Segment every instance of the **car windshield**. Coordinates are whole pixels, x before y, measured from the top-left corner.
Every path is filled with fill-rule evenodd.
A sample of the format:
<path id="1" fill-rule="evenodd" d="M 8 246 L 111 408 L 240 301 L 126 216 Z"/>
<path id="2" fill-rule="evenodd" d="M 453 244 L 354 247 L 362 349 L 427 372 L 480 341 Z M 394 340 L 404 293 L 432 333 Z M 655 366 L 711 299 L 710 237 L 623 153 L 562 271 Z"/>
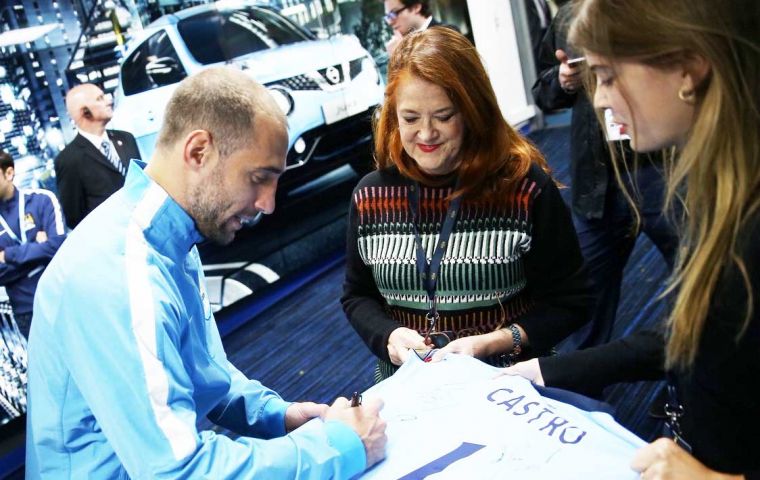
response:
<path id="1" fill-rule="evenodd" d="M 211 11 L 181 20 L 178 24 L 178 30 L 192 56 L 203 65 L 227 61 L 240 56 L 267 49 L 311 39 L 307 33 L 283 17 L 268 9 L 252 7 L 238 9 Z"/>

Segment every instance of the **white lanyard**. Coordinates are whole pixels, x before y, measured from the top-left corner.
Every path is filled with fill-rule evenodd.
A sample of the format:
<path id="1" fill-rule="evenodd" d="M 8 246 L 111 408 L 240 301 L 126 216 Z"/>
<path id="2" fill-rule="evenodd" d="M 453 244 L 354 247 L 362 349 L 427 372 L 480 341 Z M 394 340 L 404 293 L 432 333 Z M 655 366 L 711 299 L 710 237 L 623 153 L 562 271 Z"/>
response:
<path id="1" fill-rule="evenodd" d="M 19 200 L 18 204 L 19 210 L 18 218 L 19 222 L 20 239 L 10 227 L 4 217 L 0 214 L 0 224 L 11 238 L 22 245 L 26 243 L 26 237 L 24 227 L 24 194 L 19 189 Z"/>

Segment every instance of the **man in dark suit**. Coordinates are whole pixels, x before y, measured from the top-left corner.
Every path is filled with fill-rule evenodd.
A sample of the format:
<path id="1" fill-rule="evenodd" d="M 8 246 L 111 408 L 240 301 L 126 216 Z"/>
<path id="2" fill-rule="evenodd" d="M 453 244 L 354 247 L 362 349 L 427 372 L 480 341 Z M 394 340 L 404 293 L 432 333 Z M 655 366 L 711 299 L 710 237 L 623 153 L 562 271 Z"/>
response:
<path id="1" fill-rule="evenodd" d="M 393 37 L 386 44 L 386 49 L 391 56 L 395 48 L 404 36 L 413 31 L 424 30 L 432 26 L 441 25 L 441 23 L 435 20 L 432 15 L 429 3 L 427 0 L 422 1 L 418 0 L 384 0 L 385 20 L 393 30 Z"/>
<path id="2" fill-rule="evenodd" d="M 71 89 L 66 96 L 66 102 L 68 113 L 78 127 L 78 135 L 60 152 L 55 161 L 55 169 L 59 196 L 68 227 L 75 228 L 84 217 L 124 184 L 124 178 L 131 159 L 140 159 L 139 151 L 133 136 L 127 132 L 114 130 L 106 130 L 106 125 L 113 116 L 112 101 L 97 86 L 90 84 L 81 84 Z"/>
<path id="3" fill-rule="evenodd" d="M 550 10 L 546 0 L 524 0 L 527 17 L 528 30 L 531 42 L 531 50 L 533 54 L 537 71 L 539 67 L 540 52 L 542 41 L 551 22 L 552 18 Z"/>

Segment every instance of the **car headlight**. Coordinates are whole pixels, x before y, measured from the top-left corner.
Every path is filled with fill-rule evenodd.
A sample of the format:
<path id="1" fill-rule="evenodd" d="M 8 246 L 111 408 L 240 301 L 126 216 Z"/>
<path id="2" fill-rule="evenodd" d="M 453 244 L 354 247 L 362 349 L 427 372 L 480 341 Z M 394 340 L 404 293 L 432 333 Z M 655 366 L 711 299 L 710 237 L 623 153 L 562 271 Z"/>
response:
<path id="1" fill-rule="evenodd" d="M 288 91 L 282 87 L 277 86 L 271 87 L 268 90 L 274 99 L 277 104 L 282 110 L 285 115 L 289 115 L 293 111 L 294 107 L 294 101 L 292 97 Z"/>
<path id="2" fill-rule="evenodd" d="M 298 154 L 300 155 L 301 154 L 305 151 L 306 147 L 306 143 L 302 137 L 299 137 L 296 141 L 293 146 L 294 151 Z"/>

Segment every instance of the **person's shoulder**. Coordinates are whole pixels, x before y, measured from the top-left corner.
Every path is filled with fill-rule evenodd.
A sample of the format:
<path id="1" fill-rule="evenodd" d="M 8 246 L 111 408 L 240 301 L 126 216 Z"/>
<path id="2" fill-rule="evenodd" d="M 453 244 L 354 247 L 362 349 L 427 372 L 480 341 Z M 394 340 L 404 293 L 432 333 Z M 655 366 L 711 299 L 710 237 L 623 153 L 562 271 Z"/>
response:
<path id="1" fill-rule="evenodd" d="M 564 5 L 560 6 L 553 20 L 555 24 L 559 24 L 563 30 L 567 30 L 571 21 L 573 17 L 573 7 L 572 2 L 566 2 Z"/>
<path id="2" fill-rule="evenodd" d="M 80 147 L 82 141 L 87 141 L 81 134 L 77 133 L 77 134 L 71 141 L 67 143 L 64 147 L 58 154 L 56 157 L 58 159 L 67 157 L 71 153 L 73 149 Z"/>
<path id="3" fill-rule="evenodd" d="M 24 194 L 25 198 L 30 198 L 30 201 L 44 201 L 47 203 L 48 201 L 52 203 L 57 201 L 55 195 L 52 191 L 44 189 L 38 188 L 25 188 L 19 190 Z"/>
<path id="4" fill-rule="evenodd" d="M 57 167 L 63 164 L 69 167 L 76 166 L 83 157 L 82 156 L 87 150 L 88 145 L 91 145 L 90 141 L 80 134 L 78 132 L 75 137 L 69 142 L 65 146 L 56 156 L 54 160 L 54 165 Z"/>
<path id="5" fill-rule="evenodd" d="M 525 178 L 530 182 L 534 183 L 539 190 L 543 190 L 547 185 L 553 185 L 554 180 L 550 174 L 545 171 L 537 162 L 533 161 L 530 166 Z"/>
<path id="6" fill-rule="evenodd" d="M 437 20 L 433 17 L 428 27 L 429 28 L 435 27 L 439 27 L 448 28 L 455 31 L 459 33 L 461 33 L 460 29 L 455 25 L 451 24 L 443 23 Z"/>
<path id="7" fill-rule="evenodd" d="M 109 129 L 108 130 L 109 136 L 113 137 L 128 138 L 134 138 L 132 134 L 129 132 L 121 130 Z"/>

